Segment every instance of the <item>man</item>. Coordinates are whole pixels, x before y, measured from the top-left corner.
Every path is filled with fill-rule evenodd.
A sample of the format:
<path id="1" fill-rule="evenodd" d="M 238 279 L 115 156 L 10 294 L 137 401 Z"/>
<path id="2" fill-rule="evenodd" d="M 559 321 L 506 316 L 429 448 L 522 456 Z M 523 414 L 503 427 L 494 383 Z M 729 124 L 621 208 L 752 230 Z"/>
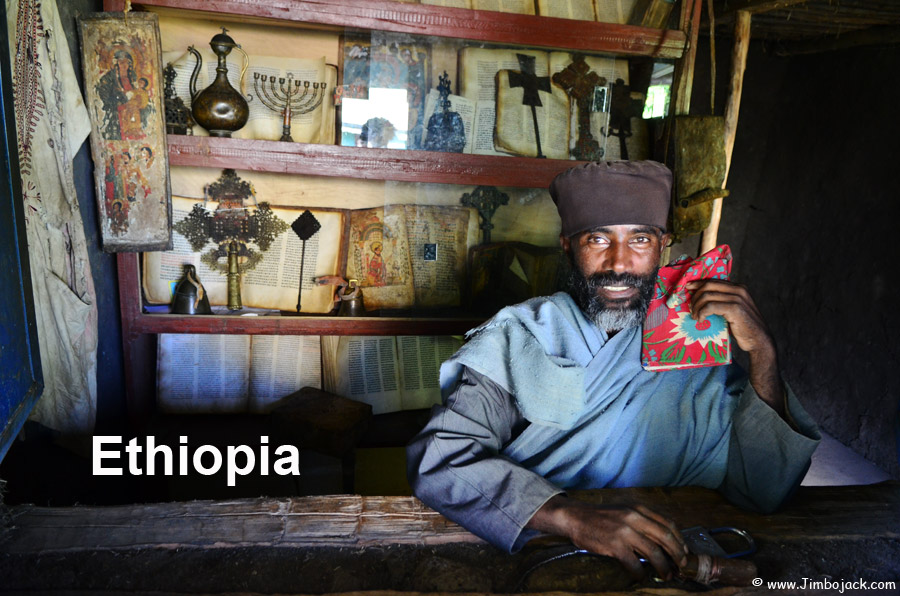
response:
<path id="1" fill-rule="evenodd" d="M 820 436 L 814 424 L 780 379 L 774 344 L 752 299 L 743 287 L 716 279 L 689 284 L 694 318 L 718 314 L 727 319 L 736 344 L 749 354 L 749 377 L 736 365 L 654 372 L 643 371 L 640 364 L 641 325 L 652 294 L 661 254 L 670 237 L 665 232 L 672 179 L 670 171 L 656 162 L 603 162 L 578 166 L 559 175 L 549 187 L 562 221 L 561 242 L 575 270 L 570 294 L 559 293 L 506 308 L 470 334 L 468 343 L 440 368 L 444 404 L 435 408 L 430 422 L 408 447 L 409 479 L 418 498 L 492 544 L 513 552 L 540 532 L 567 537 L 578 547 L 619 559 L 634 575 L 641 575 L 640 556 L 649 561 L 661 577 L 671 577 L 672 565 L 684 565 L 686 549 L 675 524 L 645 507 L 594 506 L 566 497 L 564 490 L 608 487 L 697 485 L 718 489 L 739 505 L 767 511 L 776 508 L 798 485 Z"/>

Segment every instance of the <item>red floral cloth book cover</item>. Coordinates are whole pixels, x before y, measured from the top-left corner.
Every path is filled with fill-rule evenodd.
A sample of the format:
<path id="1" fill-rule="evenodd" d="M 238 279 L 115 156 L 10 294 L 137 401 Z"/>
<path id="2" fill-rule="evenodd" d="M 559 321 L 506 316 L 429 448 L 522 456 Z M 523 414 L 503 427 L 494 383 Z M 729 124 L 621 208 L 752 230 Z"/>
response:
<path id="1" fill-rule="evenodd" d="M 700 323 L 690 315 L 690 294 L 684 287 L 691 281 L 707 279 L 728 279 L 731 271 L 732 257 L 729 246 L 721 245 L 694 259 L 683 256 L 659 270 L 654 296 L 651 300 L 643 327 L 642 362 L 643 368 L 650 371 L 720 365 L 731 363 L 731 350 L 729 332 L 725 319 L 718 315 L 708 316 Z"/>

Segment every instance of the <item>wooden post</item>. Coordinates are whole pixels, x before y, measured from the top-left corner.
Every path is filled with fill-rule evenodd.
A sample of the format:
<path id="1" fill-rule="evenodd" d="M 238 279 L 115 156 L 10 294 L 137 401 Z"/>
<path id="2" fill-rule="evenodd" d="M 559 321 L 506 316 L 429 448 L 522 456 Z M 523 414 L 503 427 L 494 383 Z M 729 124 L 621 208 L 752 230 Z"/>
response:
<path id="1" fill-rule="evenodd" d="M 734 43 L 732 53 L 731 77 L 729 87 L 729 95 L 726 103 L 725 114 L 725 159 L 726 167 L 723 188 L 725 187 L 730 169 L 738 121 L 740 103 L 742 88 L 750 37 L 751 14 L 747 11 L 739 11 L 736 17 L 734 33 Z M 722 212 L 722 199 L 714 199 L 710 223 L 702 236 L 700 250 L 700 255 L 714 248 L 717 242 L 717 234 Z"/>
<path id="2" fill-rule="evenodd" d="M 695 61 L 697 50 L 697 42 L 700 26 L 701 0 L 686 0 L 682 7 L 681 25 L 688 38 L 688 46 L 684 55 L 676 67 L 675 86 L 675 115 L 685 115 L 689 113 Z"/>

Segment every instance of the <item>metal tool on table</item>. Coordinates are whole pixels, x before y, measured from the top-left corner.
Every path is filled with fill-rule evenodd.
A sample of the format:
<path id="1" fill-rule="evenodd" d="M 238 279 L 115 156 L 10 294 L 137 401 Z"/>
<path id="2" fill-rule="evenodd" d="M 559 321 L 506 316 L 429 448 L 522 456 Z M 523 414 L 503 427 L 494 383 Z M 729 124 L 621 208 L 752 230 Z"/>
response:
<path id="1" fill-rule="evenodd" d="M 696 526 L 681 531 L 682 536 L 690 551 L 686 565 L 679 569 L 679 577 L 699 583 L 707 586 L 716 583 L 729 586 L 750 586 L 753 579 L 758 576 L 757 568 L 752 562 L 736 558 L 752 554 L 756 551 L 755 543 L 750 534 L 743 530 L 733 527 L 720 527 L 709 530 L 700 526 Z M 601 556 L 584 549 L 576 549 L 553 555 L 530 566 L 520 578 L 513 590 L 517 592 L 521 589 L 532 572 L 546 564 L 576 555 Z M 735 534 L 746 542 L 745 548 L 729 553 L 715 540 L 714 534 Z M 643 557 L 638 559 L 643 563 L 648 563 Z"/>

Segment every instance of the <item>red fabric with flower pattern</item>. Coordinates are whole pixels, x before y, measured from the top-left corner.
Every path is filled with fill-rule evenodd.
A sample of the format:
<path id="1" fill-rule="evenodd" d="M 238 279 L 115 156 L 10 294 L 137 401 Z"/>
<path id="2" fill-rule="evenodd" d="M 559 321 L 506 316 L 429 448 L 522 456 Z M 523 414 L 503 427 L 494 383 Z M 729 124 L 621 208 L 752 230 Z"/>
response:
<path id="1" fill-rule="evenodd" d="M 685 287 L 688 282 L 705 279 L 728 279 L 731 272 L 732 256 L 728 245 L 720 245 L 695 259 L 684 256 L 659 270 L 654 296 L 650 303 L 647 316 L 644 322 L 641 359 L 643 368 L 650 371 L 720 365 L 731 363 L 730 340 L 726 320 L 718 315 L 710 315 L 701 322 L 696 321 L 690 314 L 690 296 Z"/>

